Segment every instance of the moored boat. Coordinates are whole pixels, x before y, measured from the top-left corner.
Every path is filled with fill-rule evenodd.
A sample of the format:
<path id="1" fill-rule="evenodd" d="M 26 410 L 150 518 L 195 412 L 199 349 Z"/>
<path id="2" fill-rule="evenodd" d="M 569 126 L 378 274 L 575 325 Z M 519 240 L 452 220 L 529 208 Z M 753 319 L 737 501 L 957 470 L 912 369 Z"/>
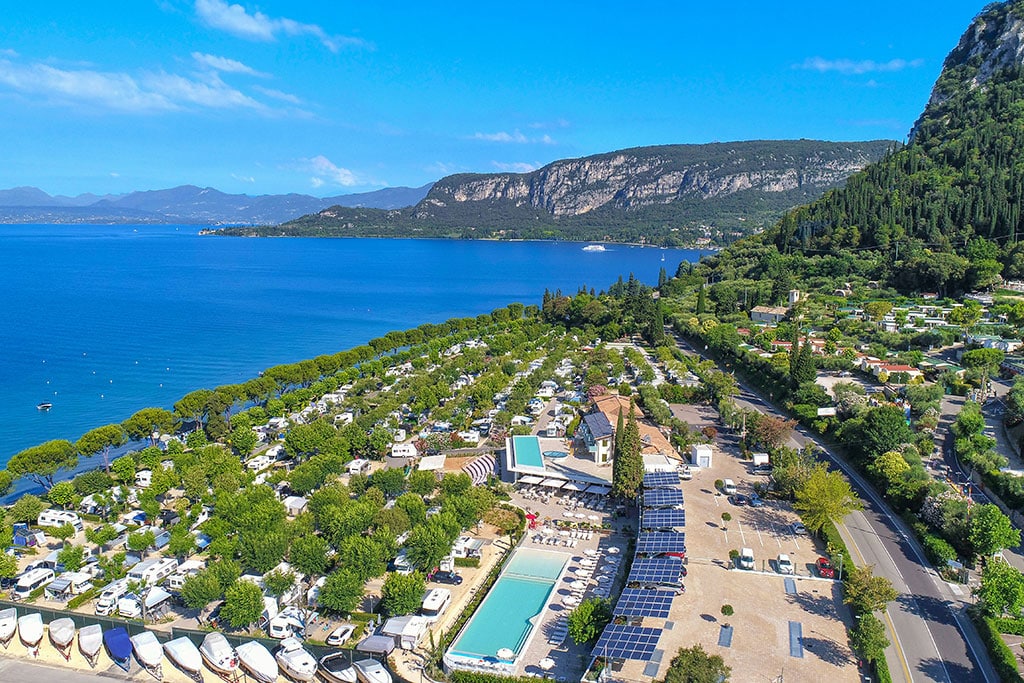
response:
<path id="1" fill-rule="evenodd" d="M 164 652 L 170 661 L 190 677 L 197 681 L 202 681 L 202 657 L 200 651 L 188 637 L 180 637 L 167 642 L 163 646 Z"/>
<path id="2" fill-rule="evenodd" d="M 361 683 L 392 683 L 392 677 L 389 671 L 379 661 L 372 659 L 357 660 L 353 665 L 356 670 L 357 676 Z"/>
<path id="3" fill-rule="evenodd" d="M 0 611 L 0 642 L 6 650 L 15 633 L 17 625 L 17 612 L 15 608 L 8 608 Z"/>
<path id="4" fill-rule="evenodd" d="M 601 252 L 606 251 L 605 246 L 600 244 L 590 244 L 581 249 L 585 252 Z"/>
<path id="5" fill-rule="evenodd" d="M 318 670 L 321 676 L 330 683 L 357 683 L 357 674 L 353 664 L 350 663 L 351 657 L 351 652 L 337 652 L 326 655 L 318 661 Z"/>
<path id="6" fill-rule="evenodd" d="M 247 641 L 236 649 L 241 667 L 243 668 L 257 680 L 266 683 L 274 683 L 278 676 L 278 665 L 275 659 L 264 645 L 256 641 Z"/>
<path id="7" fill-rule="evenodd" d="M 18 630 L 19 636 L 23 644 L 35 653 L 37 650 L 43 635 L 43 621 L 41 615 L 33 612 L 22 616 L 18 618 Z"/>
<path id="8" fill-rule="evenodd" d="M 48 628 L 50 641 L 58 651 L 66 660 L 70 660 L 70 648 L 73 642 L 76 630 L 74 622 L 71 618 L 65 617 L 51 621 Z"/>
<path id="9" fill-rule="evenodd" d="M 315 676 L 317 668 L 317 662 L 308 651 L 304 649 L 301 641 L 294 637 L 289 637 L 282 640 L 280 647 L 276 650 L 275 657 L 282 672 L 291 679 L 302 682 L 312 681 Z"/>
<path id="10" fill-rule="evenodd" d="M 127 672 L 131 666 L 132 644 L 127 631 L 123 626 L 103 632 L 103 640 L 106 647 L 111 658 L 115 664 Z"/>
<path id="11" fill-rule="evenodd" d="M 199 649 L 202 658 L 210 669 L 219 675 L 229 677 L 233 677 L 237 670 L 239 665 L 238 655 L 222 633 L 216 632 L 211 632 L 204 639 Z"/>
<path id="12" fill-rule="evenodd" d="M 90 665 L 91 667 L 95 667 L 96 661 L 103 644 L 103 634 L 102 627 L 98 624 L 93 624 L 82 627 L 79 631 L 78 635 L 79 649 Z"/>
<path id="13" fill-rule="evenodd" d="M 49 411 L 53 406 L 52 402 L 44 401 L 37 404 L 37 410 L 44 411 Z"/>

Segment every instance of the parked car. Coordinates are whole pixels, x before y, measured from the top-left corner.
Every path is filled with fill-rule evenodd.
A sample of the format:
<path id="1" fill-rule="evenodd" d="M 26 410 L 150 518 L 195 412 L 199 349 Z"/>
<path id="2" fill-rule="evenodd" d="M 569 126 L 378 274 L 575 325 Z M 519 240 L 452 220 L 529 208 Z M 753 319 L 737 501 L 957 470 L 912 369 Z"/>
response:
<path id="1" fill-rule="evenodd" d="M 460 575 L 453 571 L 439 571 L 434 573 L 432 580 L 433 582 L 455 585 L 460 585 L 464 579 Z"/>
<path id="2" fill-rule="evenodd" d="M 749 505 L 756 508 L 765 506 L 764 500 L 756 494 L 752 494 L 749 499 Z"/>
<path id="3" fill-rule="evenodd" d="M 780 553 L 777 558 L 776 562 L 777 566 L 777 571 L 781 574 L 788 574 L 790 575 L 794 574 L 794 567 L 790 558 L 787 554 Z"/>
<path id="4" fill-rule="evenodd" d="M 728 497 L 728 501 L 733 505 L 738 506 L 742 506 L 750 504 L 750 499 L 746 496 L 742 494 L 735 494 Z"/>
<path id="5" fill-rule="evenodd" d="M 326 640 L 326 644 L 332 646 L 339 647 L 346 643 L 352 635 L 355 627 L 351 624 L 342 624 L 342 625 L 333 630 L 327 638 Z"/>
<path id="6" fill-rule="evenodd" d="M 819 575 L 824 578 L 834 578 L 835 574 L 834 568 L 829 559 L 820 556 L 815 563 L 816 569 Z"/>
<path id="7" fill-rule="evenodd" d="M 691 470 L 688 465 L 679 471 L 679 473 L 681 480 L 691 480 L 693 475 Z"/>
<path id="8" fill-rule="evenodd" d="M 804 535 L 808 532 L 804 524 L 800 522 L 794 522 L 791 526 L 792 533 L 799 535 Z"/>

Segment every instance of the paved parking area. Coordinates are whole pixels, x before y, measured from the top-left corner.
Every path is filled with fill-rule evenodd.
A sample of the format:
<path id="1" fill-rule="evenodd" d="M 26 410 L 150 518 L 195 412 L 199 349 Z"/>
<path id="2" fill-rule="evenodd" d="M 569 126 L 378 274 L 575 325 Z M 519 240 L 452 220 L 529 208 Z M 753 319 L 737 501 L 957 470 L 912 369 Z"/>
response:
<path id="1" fill-rule="evenodd" d="M 710 653 L 720 654 L 732 669 L 732 681 L 770 681 L 784 673 L 787 680 L 858 681 L 856 658 L 848 646 L 847 631 L 853 617 L 842 603 L 839 583 L 815 576 L 814 563 L 820 553 L 812 537 L 793 534 L 790 524 L 798 519 L 787 503 L 766 499 L 764 508 L 736 507 L 714 489 L 714 480 L 728 478 L 736 482 L 740 493 L 750 495 L 756 482 L 767 482 L 767 478 L 748 473 L 748 465 L 732 449 L 730 437 L 716 439 L 713 468 L 700 472 L 682 485 L 686 499 L 688 560 L 685 597 L 676 601 L 670 618 L 673 623 L 661 640 L 665 650 L 658 676 L 662 678 L 676 649 L 699 643 Z M 728 551 L 748 547 L 754 551 L 755 571 L 733 570 Z M 787 577 L 775 572 L 775 559 L 781 552 L 789 555 L 796 570 L 787 592 Z M 723 624 L 733 627 L 731 647 L 718 645 Z M 803 656 L 791 656 L 791 622 L 799 624 L 795 650 Z M 728 603 L 735 611 L 730 617 L 722 616 L 721 608 Z M 722 512 L 730 513 L 732 520 L 723 524 Z"/>

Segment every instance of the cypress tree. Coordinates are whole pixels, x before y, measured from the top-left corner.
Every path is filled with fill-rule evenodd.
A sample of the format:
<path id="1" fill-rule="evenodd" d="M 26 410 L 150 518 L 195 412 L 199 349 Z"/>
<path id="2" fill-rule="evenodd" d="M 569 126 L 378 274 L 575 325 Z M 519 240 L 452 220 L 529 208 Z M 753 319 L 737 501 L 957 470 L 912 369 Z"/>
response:
<path id="1" fill-rule="evenodd" d="M 631 398 L 629 413 L 617 450 L 616 458 L 613 464 L 613 495 L 626 499 L 633 499 L 639 494 L 643 479 L 643 464 L 641 452 L 641 442 L 638 424 L 636 420 L 634 403 Z M 619 420 L 620 424 L 623 418 L 620 410 Z"/>
<path id="2" fill-rule="evenodd" d="M 696 314 L 700 315 L 706 312 L 706 298 L 705 287 L 702 283 L 698 290 L 698 294 L 696 308 Z"/>

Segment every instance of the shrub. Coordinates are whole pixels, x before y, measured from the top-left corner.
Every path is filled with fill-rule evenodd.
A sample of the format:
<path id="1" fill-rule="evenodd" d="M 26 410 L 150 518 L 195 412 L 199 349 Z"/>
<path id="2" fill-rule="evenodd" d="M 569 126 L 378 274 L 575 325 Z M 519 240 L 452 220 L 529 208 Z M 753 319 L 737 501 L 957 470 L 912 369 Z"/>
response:
<path id="1" fill-rule="evenodd" d="M 735 561 L 739 556 L 739 551 L 736 549 L 732 549 L 729 551 L 729 555 L 730 559 Z"/>
<path id="2" fill-rule="evenodd" d="M 723 522 L 725 523 L 730 522 L 732 518 L 730 513 L 726 512 L 723 512 L 721 516 Z"/>
<path id="3" fill-rule="evenodd" d="M 721 615 L 728 617 L 734 615 L 734 608 L 729 604 L 724 604 L 721 608 Z"/>
<path id="4" fill-rule="evenodd" d="M 922 543 L 925 551 L 930 561 L 936 566 L 941 568 L 946 566 L 949 561 L 956 560 L 957 556 L 956 550 L 944 539 L 928 532 L 922 535 Z"/>
<path id="5" fill-rule="evenodd" d="M 716 479 L 714 483 L 715 489 L 720 491 L 724 486 L 724 481 L 721 479 Z"/>
<path id="6" fill-rule="evenodd" d="M 971 615 L 980 635 L 986 646 L 994 668 L 1002 681 L 1019 682 L 1023 680 L 1017 672 L 1016 661 L 1014 654 L 1001 638 L 996 621 L 972 610 Z"/>

